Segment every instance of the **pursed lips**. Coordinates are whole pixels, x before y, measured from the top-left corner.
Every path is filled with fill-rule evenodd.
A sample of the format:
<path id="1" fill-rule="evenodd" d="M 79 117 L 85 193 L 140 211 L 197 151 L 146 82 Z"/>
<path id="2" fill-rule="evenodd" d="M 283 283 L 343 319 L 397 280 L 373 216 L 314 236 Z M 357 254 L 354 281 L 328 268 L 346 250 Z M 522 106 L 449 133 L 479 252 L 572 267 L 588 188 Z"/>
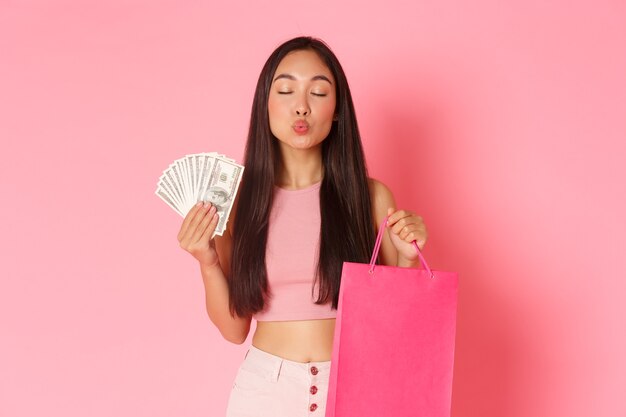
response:
<path id="1" fill-rule="evenodd" d="M 309 128 L 309 123 L 304 120 L 297 120 L 292 126 L 292 127 L 296 133 L 305 133 L 307 132 Z"/>
<path id="2" fill-rule="evenodd" d="M 309 125 L 308 122 L 304 121 L 306 120 L 298 119 L 300 120 L 295 121 L 293 125 L 293 127 L 307 127 L 308 129 Z"/>

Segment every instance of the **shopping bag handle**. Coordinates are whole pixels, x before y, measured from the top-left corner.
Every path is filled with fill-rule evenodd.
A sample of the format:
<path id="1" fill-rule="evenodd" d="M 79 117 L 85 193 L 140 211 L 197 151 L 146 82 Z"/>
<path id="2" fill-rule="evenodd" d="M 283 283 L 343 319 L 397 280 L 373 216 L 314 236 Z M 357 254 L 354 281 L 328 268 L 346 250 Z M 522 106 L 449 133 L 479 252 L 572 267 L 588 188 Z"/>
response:
<path id="1" fill-rule="evenodd" d="M 386 216 L 380 226 L 377 237 L 371 260 L 370 261 L 370 267 L 369 272 L 371 275 L 374 271 L 375 266 L 375 262 L 378 257 L 380 246 L 385 229 L 387 225 L 388 220 L 388 216 Z M 423 266 L 428 272 L 431 278 L 434 278 L 434 274 L 428 265 L 419 248 L 415 240 L 412 243 L 418 254 L 420 261 Z"/>

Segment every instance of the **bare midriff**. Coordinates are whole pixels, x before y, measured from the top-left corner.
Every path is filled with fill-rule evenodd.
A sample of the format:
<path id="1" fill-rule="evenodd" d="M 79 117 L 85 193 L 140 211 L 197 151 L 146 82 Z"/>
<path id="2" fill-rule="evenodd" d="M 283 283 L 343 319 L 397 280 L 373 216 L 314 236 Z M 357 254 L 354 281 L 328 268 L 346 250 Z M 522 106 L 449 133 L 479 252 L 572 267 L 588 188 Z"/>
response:
<path id="1" fill-rule="evenodd" d="M 318 362 L 331 360 L 335 323 L 336 319 L 320 319 L 316 320 L 290 321 L 258 321 L 252 342 L 256 348 L 291 361 L 306 363 L 307 362 Z"/>

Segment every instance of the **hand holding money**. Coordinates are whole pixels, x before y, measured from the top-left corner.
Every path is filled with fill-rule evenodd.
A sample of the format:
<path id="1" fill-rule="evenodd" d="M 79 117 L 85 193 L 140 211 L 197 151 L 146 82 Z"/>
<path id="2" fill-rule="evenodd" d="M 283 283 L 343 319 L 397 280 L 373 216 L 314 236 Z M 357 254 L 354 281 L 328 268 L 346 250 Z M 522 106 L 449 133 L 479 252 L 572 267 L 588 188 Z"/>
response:
<path id="1" fill-rule="evenodd" d="M 217 153 L 210 153 L 190 154 L 173 162 L 163 173 L 160 178 L 155 192 L 160 198 L 180 215 L 186 219 L 194 205 L 199 202 L 209 202 L 216 208 L 218 220 L 214 233 L 221 236 L 226 228 L 231 209 L 235 198 L 244 168 L 233 160 Z"/>
<path id="2" fill-rule="evenodd" d="M 195 257 L 203 266 L 210 267 L 218 264 L 219 261 L 213 237 L 219 218 L 216 206 L 209 203 L 204 203 L 200 202 L 191 208 L 184 220 L 177 237 L 181 247 Z"/>

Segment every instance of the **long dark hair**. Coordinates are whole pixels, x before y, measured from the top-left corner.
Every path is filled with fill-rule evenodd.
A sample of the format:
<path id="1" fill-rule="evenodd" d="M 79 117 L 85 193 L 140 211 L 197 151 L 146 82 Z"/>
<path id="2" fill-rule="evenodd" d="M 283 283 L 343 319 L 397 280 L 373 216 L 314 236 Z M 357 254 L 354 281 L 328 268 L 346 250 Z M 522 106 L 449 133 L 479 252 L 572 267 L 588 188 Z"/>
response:
<path id="1" fill-rule="evenodd" d="M 333 124 L 328 136 L 322 143 L 323 178 L 320 189 L 320 203 L 321 223 L 319 257 L 314 285 L 319 284 L 319 295 L 316 304 L 325 304 L 332 299 L 332 308 L 337 309 L 342 265 L 344 261 L 355 262 L 368 262 L 375 237 L 366 165 L 352 100 L 346 76 L 336 56 L 323 41 L 310 37 L 298 37 L 283 43 L 271 54 L 260 73 L 253 101 L 249 131 L 245 151 L 244 161 L 245 169 L 240 187 L 233 234 L 233 246 L 231 274 L 229 280 L 230 312 L 241 317 L 250 316 L 262 310 L 270 294 L 265 259 L 269 220 L 277 171 L 281 160 L 278 144 L 270 129 L 268 111 L 268 100 L 273 77 L 278 65 L 288 53 L 298 50 L 312 50 L 317 53 L 332 73 L 336 81 L 336 120 Z"/>

